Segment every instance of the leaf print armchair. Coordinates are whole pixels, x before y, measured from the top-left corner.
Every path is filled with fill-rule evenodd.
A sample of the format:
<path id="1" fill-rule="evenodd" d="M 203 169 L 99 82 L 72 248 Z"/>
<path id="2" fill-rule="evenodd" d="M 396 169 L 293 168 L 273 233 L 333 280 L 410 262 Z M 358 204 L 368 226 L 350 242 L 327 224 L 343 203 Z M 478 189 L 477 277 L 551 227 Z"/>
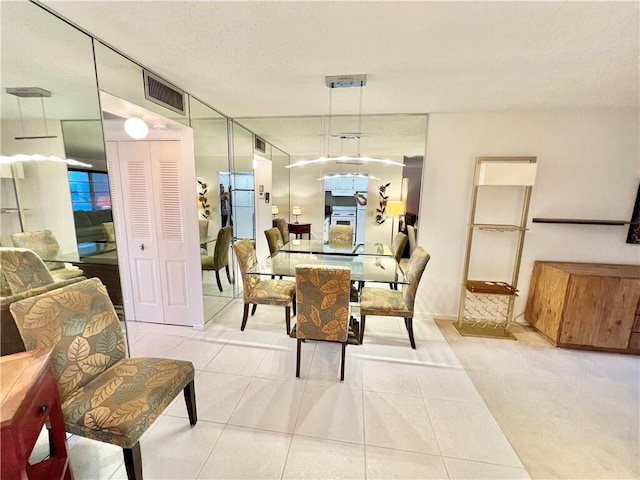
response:
<path id="1" fill-rule="evenodd" d="M 412 323 L 414 312 L 414 303 L 419 283 L 430 256 L 422 247 L 416 247 L 410 258 L 408 266 L 405 272 L 410 284 L 402 286 L 402 291 L 384 289 L 373 287 L 362 288 L 360 308 L 361 319 L 360 330 L 360 343 L 363 343 L 366 315 L 387 316 L 403 316 L 412 348 L 416 349 Z"/>
<path id="2" fill-rule="evenodd" d="M 331 245 L 353 245 L 353 227 L 350 225 L 330 225 L 329 229 L 328 242 Z"/>
<path id="3" fill-rule="evenodd" d="M 257 263 L 256 251 L 252 240 L 244 239 L 235 243 L 233 247 L 243 279 L 243 288 L 244 310 L 241 331 L 245 329 L 248 316 L 249 305 L 253 303 L 252 315 L 254 314 L 257 304 L 277 305 L 285 307 L 285 313 L 286 333 L 290 334 L 290 327 L 291 307 L 293 304 L 293 313 L 296 314 L 296 306 L 294 300 L 296 284 L 292 281 L 284 280 L 269 280 L 261 279 L 259 275 L 246 273 Z"/>
<path id="4" fill-rule="evenodd" d="M 351 286 L 350 267 L 317 265 L 298 265 L 296 269 L 296 294 L 298 306 L 297 322 L 296 326 L 297 348 L 296 377 L 300 377 L 301 342 L 306 339 L 338 342 L 342 344 L 342 350 L 340 380 L 344 380 L 345 353 L 348 340 L 349 308 Z"/>
<path id="5" fill-rule="evenodd" d="M 206 270 L 211 270 L 215 271 L 216 280 L 220 293 L 223 289 L 220 279 L 219 270 L 225 268 L 226 273 L 229 284 L 233 283 L 230 273 L 229 266 L 229 249 L 233 233 L 233 227 L 230 226 L 219 229 L 214 249 L 214 256 L 205 255 L 201 255 L 201 264 L 203 272 Z"/>
<path id="6" fill-rule="evenodd" d="M 195 425 L 197 421 L 194 384 L 194 368 L 191 362 L 160 358 L 125 358 L 125 340 L 119 322 L 104 285 L 96 277 L 13 303 L 10 308 L 27 350 L 43 347 L 53 347 L 56 360 L 54 368 L 61 400 L 66 431 L 75 434 L 122 447 L 128 479 L 142 479 L 142 465 L 139 439 L 151 424 L 183 389 L 185 397 L 190 424 Z"/>
<path id="7" fill-rule="evenodd" d="M 54 280 L 65 280 L 71 278 L 78 277 L 83 275 L 83 271 L 76 266 L 59 261 L 47 261 L 47 259 L 55 257 L 59 252 L 60 246 L 55 236 L 51 230 L 44 230 L 40 231 L 14 233 L 10 235 L 13 246 L 20 248 L 25 248 L 33 250 L 39 257 L 43 259 L 45 264 L 50 271 Z"/>

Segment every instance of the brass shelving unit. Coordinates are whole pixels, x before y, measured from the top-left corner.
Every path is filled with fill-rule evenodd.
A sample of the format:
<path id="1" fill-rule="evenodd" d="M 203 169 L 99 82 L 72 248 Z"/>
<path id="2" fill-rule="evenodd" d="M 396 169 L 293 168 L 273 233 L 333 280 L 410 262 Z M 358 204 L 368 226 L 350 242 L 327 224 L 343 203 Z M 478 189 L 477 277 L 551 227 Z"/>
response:
<path id="1" fill-rule="evenodd" d="M 468 226 L 466 250 L 457 323 L 455 325 L 461 335 L 516 339 L 508 330 L 512 320 L 518 279 L 532 187 L 535 178 L 537 157 L 477 157 L 476 161 L 471 206 Z M 472 280 L 468 278 L 475 231 L 487 231 L 517 235 L 517 242 L 510 281 Z M 519 224 L 476 223 L 478 197 L 483 187 L 499 187 L 502 186 L 516 186 L 524 188 L 520 220 Z"/>

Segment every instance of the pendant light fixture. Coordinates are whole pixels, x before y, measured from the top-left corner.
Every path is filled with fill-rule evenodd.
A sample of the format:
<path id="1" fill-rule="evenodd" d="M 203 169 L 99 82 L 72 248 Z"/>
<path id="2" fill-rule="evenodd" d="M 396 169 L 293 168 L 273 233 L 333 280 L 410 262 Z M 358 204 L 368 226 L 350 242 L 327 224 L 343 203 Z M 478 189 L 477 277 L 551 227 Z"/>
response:
<path id="1" fill-rule="evenodd" d="M 47 140 L 49 143 L 49 150 L 51 150 L 50 140 L 58 138 L 58 136 L 49 134 L 44 102 L 44 98 L 51 98 L 51 92 L 45 89 L 37 87 L 14 87 L 12 88 L 6 88 L 6 93 L 17 97 L 17 104 L 22 132 L 22 136 L 15 136 L 14 140 L 20 141 L 39 140 Z M 26 135 L 25 123 L 23 118 L 21 98 L 40 98 L 42 117 L 44 128 L 44 135 Z M 62 163 L 66 163 L 67 165 L 77 167 L 92 168 L 92 165 L 82 162 L 76 160 L 49 155 L 41 154 L 22 153 L 9 156 L 0 155 L 0 164 L 8 164 L 20 162 L 39 161 L 50 161 Z"/>
<path id="2" fill-rule="evenodd" d="M 378 163 L 393 166 L 404 166 L 404 164 L 395 160 L 365 156 L 360 156 L 360 140 L 363 135 L 361 126 L 362 118 L 363 92 L 367 82 L 367 74 L 359 74 L 357 75 L 325 76 L 325 83 L 329 91 L 329 112 L 327 122 L 323 118 L 322 147 L 323 153 L 325 150 L 325 145 L 327 154 L 314 159 L 306 160 L 301 160 L 285 167 L 288 168 L 293 168 L 322 163 L 331 162 L 335 162 L 341 164 L 350 164 L 361 165 L 371 163 Z M 331 126 L 332 122 L 332 94 L 334 88 L 360 88 L 360 95 L 358 117 L 358 131 L 333 135 Z M 358 144 L 357 151 L 357 156 L 347 156 L 343 155 L 332 157 L 329 154 L 329 140 L 334 136 L 343 140 L 357 140 Z M 353 174 L 339 174 L 338 176 L 355 175 Z M 326 176 L 321 178 L 326 180 Z"/>

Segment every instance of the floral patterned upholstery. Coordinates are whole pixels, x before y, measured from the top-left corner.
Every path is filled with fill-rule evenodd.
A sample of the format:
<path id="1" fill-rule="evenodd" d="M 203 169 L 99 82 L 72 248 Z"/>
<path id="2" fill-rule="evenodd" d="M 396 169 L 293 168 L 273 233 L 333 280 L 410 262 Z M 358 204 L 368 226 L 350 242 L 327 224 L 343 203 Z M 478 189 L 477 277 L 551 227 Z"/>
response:
<path id="1" fill-rule="evenodd" d="M 277 218 L 274 220 L 276 228 L 280 231 L 280 232 L 283 243 L 288 243 L 289 241 L 290 235 L 288 227 L 288 222 L 283 218 Z"/>
<path id="2" fill-rule="evenodd" d="M 15 247 L 32 249 L 40 257 L 45 260 L 45 264 L 49 270 L 64 268 L 64 263 L 60 262 L 50 262 L 45 259 L 53 257 L 59 253 L 60 246 L 51 230 L 42 230 L 44 231 L 26 232 L 15 233 L 10 235 L 12 242 Z"/>
<path id="3" fill-rule="evenodd" d="M 353 245 L 353 227 L 350 225 L 330 225 L 329 230 L 328 241 L 330 245 Z"/>
<path id="4" fill-rule="evenodd" d="M 2 273 L 12 294 L 16 294 L 24 292 L 31 289 L 55 283 L 49 270 L 38 255 L 34 251 L 24 248 L 8 248 L 4 247 L 0 249 L 0 265 L 2 269 Z"/>
<path id="5" fill-rule="evenodd" d="M 301 343 L 303 339 L 322 340 L 342 343 L 341 371 L 340 380 L 344 380 L 345 349 L 348 340 L 349 326 L 349 304 L 351 291 L 350 268 L 341 266 L 311 265 L 297 265 L 296 270 L 296 294 L 298 306 L 298 311 L 296 328 L 297 350 L 296 377 L 300 376 Z"/>
<path id="6" fill-rule="evenodd" d="M 297 323 L 297 338 L 346 342 L 348 334 L 349 306 L 351 286 L 350 277 L 350 267 L 345 267 L 314 265 L 298 265 L 296 269 L 296 295 L 298 304 Z"/>
<path id="7" fill-rule="evenodd" d="M 284 246 L 283 240 L 279 228 L 272 228 L 265 230 L 265 233 L 271 256 Z"/>
<path id="8" fill-rule="evenodd" d="M 266 304 L 270 305 L 285 306 L 286 319 L 287 325 L 287 333 L 289 333 L 289 310 L 292 305 L 296 286 L 295 282 L 284 280 L 262 280 L 259 275 L 253 274 L 249 274 L 246 272 L 257 264 L 257 260 L 255 248 L 253 242 L 248 239 L 243 239 L 235 243 L 233 247 L 241 271 L 243 282 L 243 296 L 245 307 L 241 330 L 244 330 L 246 324 L 249 304 Z"/>
<path id="9" fill-rule="evenodd" d="M 114 226 L 114 222 L 103 222 L 101 226 L 106 242 L 105 247 L 111 249 L 116 247 L 116 239 Z"/>
<path id="10" fill-rule="evenodd" d="M 365 325 L 365 319 L 366 315 L 389 316 L 404 316 L 413 349 L 415 345 L 413 338 L 412 322 L 415 299 L 419 283 L 430 256 L 422 247 L 417 247 L 412 254 L 405 274 L 410 283 L 403 286 L 402 291 L 390 290 L 372 287 L 364 287 L 361 292 L 360 314 L 361 312 L 360 339 L 362 343 Z"/>
<path id="11" fill-rule="evenodd" d="M 140 436 L 183 388 L 193 385 L 194 368 L 191 362 L 156 358 L 125 358 L 125 341 L 119 321 L 104 285 L 96 277 L 14 303 L 9 307 L 28 350 L 40 347 L 54 347 L 55 370 L 67 431 L 79 435 L 117 445 L 127 449 L 137 447 Z"/>
<path id="12" fill-rule="evenodd" d="M 395 236 L 392 243 L 391 248 L 397 262 L 400 262 L 403 253 L 405 248 L 408 241 L 408 236 L 401 232 L 398 232 Z"/>

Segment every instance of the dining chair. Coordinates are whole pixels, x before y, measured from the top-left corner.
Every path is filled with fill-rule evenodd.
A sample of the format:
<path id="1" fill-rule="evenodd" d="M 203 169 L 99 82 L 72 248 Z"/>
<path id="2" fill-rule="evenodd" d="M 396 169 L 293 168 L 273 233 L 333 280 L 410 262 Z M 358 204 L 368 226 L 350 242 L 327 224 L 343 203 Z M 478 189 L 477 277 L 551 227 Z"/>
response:
<path id="1" fill-rule="evenodd" d="M 213 256 L 207 255 L 201 255 L 201 261 L 202 271 L 215 271 L 216 280 L 220 292 L 224 291 L 223 290 L 219 274 L 219 269 L 225 268 L 227 277 L 229 284 L 233 283 L 230 273 L 229 266 L 229 250 L 234 228 L 229 226 L 228 227 L 224 227 L 219 230 L 215 244 Z"/>
<path id="2" fill-rule="evenodd" d="M 296 377 L 300 378 L 301 344 L 303 340 L 316 340 L 342 343 L 340 380 L 344 381 L 345 356 L 348 337 L 349 322 L 350 280 L 350 268 L 342 266 L 310 265 L 297 265 L 296 270 L 296 294 L 298 309 L 296 328 L 297 348 Z"/>
<path id="3" fill-rule="evenodd" d="M 243 279 L 243 291 L 244 309 L 241 330 L 245 330 L 250 305 L 253 304 L 251 315 L 254 315 L 258 304 L 285 306 L 285 313 L 286 333 L 290 333 L 291 308 L 293 307 L 293 314 L 296 315 L 295 291 L 296 287 L 295 282 L 287 280 L 261 279 L 259 275 L 246 272 L 258 263 L 255 248 L 252 240 L 244 239 L 234 243 L 233 247 Z"/>
<path id="4" fill-rule="evenodd" d="M 409 244 L 409 254 L 412 254 L 414 250 L 416 247 L 416 229 L 415 227 L 411 225 L 407 225 L 407 233 Z"/>
<path id="5" fill-rule="evenodd" d="M 277 227 L 273 227 L 264 231 L 270 251 L 270 255 L 275 254 L 278 250 L 284 246 L 283 239 L 280 231 Z"/>
<path id="6" fill-rule="evenodd" d="M 395 236 L 392 242 L 391 250 L 394 256 L 397 263 L 400 264 L 402 258 L 401 258 L 408 240 L 408 236 L 401 232 L 398 232 Z M 398 290 L 397 283 L 390 283 L 390 289 Z"/>
<path id="7" fill-rule="evenodd" d="M 331 245 L 353 245 L 353 226 L 349 225 L 330 225 L 329 229 L 328 242 Z"/>
<path id="8" fill-rule="evenodd" d="M 194 380 L 195 371 L 192 362 L 161 358 L 127 358 L 125 354 L 125 340 L 120 323 L 105 287 L 98 278 L 92 278 L 13 303 L 10 308 L 27 350 L 43 347 L 54 347 L 55 375 L 62 405 L 66 432 L 122 447 L 127 475 L 130 480 L 142 480 L 142 460 L 139 440 L 153 422 L 182 390 L 184 393 L 189 421 L 193 427 L 197 421 Z"/>
<path id="9" fill-rule="evenodd" d="M 290 238 L 290 235 L 288 227 L 288 222 L 283 218 L 276 218 L 274 221 L 275 226 L 280 232 L 283 243 L 288 243 Z"/>
<path id="10" fill-rule="evenodd" d="M 361 316 L 360 329 L 360 343 L 362 343 L 364 334 L 366 317 L 371 315 L 376 316 L 398 316 L 403 317 L 412 348 L 416 348 L 413 330 L 414 303 L 419 283 L 430 256 L 422 247 L 416 247 L 410 258 L 407 270 L 405 274 L 410 283 L 403 285 L 402 291 L 371 287 L 366 287 L 361 290 L 360 312 Z"/>
<path id="11" fill-rule="evenodd" d="M 47 258 L 55 257 L 59 252 L 60 246 L 55 236 L 51 230 L 13 233 L 9 236 L 14 246 L 18 248 L 26 248 L 34 251 L 39 257 L 43 259 L 45 264 L 50 271 L 55 280 L 63 280 L 75 277 L 82 276 L 84 272 L 78 267 L 59 261 L 46 261 Z"/>
<path id="12" fill-rule="evenodd" d="M 200 243 L 201 253 L 207 255 L 207 242 L 209 223 L 209 219 L 199 219 L 199 239 Z"/>

